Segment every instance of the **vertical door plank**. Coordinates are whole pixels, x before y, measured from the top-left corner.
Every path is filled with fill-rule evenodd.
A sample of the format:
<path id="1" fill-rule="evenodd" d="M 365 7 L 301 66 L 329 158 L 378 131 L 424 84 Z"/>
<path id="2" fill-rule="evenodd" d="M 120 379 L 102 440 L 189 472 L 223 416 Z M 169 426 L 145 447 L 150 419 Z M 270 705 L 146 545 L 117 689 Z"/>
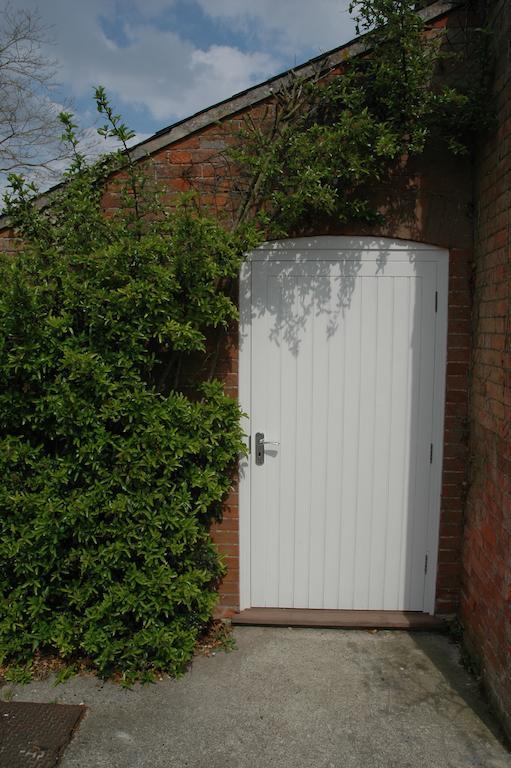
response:
<path id="1" fill-rule="evenodd" d="M 313 285 L 317 298 L 314 309 L 312 344 L 312 358 L 311 362 L 313 374 L 311 440 L 311 500 L 309 524 L 309 608 L 323 608 L 325 546 L 327 462 L 327 439 L 329 420 L 329 403 L 331 395 L 329 388 L 329 341 L 328 336 L 330 299 L 332 282 L 329 276 L 317 275 L 313 280 Z"/>
<path id="2" fill-rule="evenodd" d="M 265 606 L 278 606 L 279 592 L 280 524 L 280 516 L 282 507 L 280 495 L 281 485 L 280 480 L 281 446 L 268 444 L 271 441 L 280 442 L 281 411 L 281 376 L 282 356 L 281 351 L 284 319 L 280 314 L 284 306 L 282 285 L 277 274 L 268 275 L 267 294 L 269 305 L 272 309 L 268 322 L 267 331 L 269 337 L 266 343 L 266 355 L 261 362 L 262 374 L 265 378 L 266 398 L 266 419 L 262 425 L 266 441 L 264 466 L 256 468 L 264 471 L 266 525 L 265 568 Z M 272 273 L 276 270 L 273 266 Z"/>
<path id="3" fill-rule="evenodd" d="M 421 383 L 419 377 L 421 352 L 420 347 L 421 337 L 417 322 L 421 314 L 422 288 L 422 282 L 420 277 L 408 279 L 409 291 L 408 331 L 407 368 L 407 414 L 408 422 L 405 447 L 405 467 L 403 472 L 407 487 L 407 493 L 403 495 L 402 525 L 400 561 L 400 572 L 399 603 L 405 611 L 412 604 L 413 600 L 407 575 L 414 566 L 410 546 L 413 541 L 416 512 L 414 505 L 416 491 L 417 461 L 417 448 L 421 438 L 418 434 L 418 418 Z"/>
<path id="4" fill-rule="evenodd" d="M 261 364 L 261 351 L 267 348 L 270 326 L 270 317 L 268 295 L 268 275 L 264 264 L 253 264 L 252 283 L 253 307 L 252 312 L 252 391 L 251 414 L 254 431 L 263 431 L 267 420 L 268 380 L 266 366 Z M 251 471 L 252 475 L 251 490 L 251 602 L 253 606 L 266 607 L 266 560 L 267 534 L 269 523 L 269 511 L 266 505 L 266 480 L 265 467 L 255 465 L 255 434 L 252 439 Z"/>
<path id="5" fill-rule="evenodd" d="M 346 369 L 346 331 L 345 312 L 339 300 L 342 288 L 339 277 L 333 281 L 332 299 L 328 343 L 328 389 L 330 396 L 327 430 L 326 465 L 326 506 L 324 564 L 324 584 L 323 607 L 339 607 L 339 577 L 341 518 L 341 502 L 343 463 L 344 392 Z"/>
<path id="6" fill-rule="evenodd" d="M 298 303 L 298 310 L 306 321 L 296 332 L 297 376 L 297 412 L 298 416 L 296 428 L 296 481 L 294 560 L 294 606 L 308 607 L 309 593 L 309 580 L 310 516 L 312 499 L 311 472 L 312 454 L 311 450 L 312 434 L 312 416 L 313 382 L 314 374 L 312 360 L 314 325 L 314 316 L 311 293 L 311 278 L 307 276 L 297 277 Z"/>
<path id="7" fill-rule="evenodd" d="M 297 406 L 298 376 L 297 355 L 292 341 L 283 333 L 281 337 L 281 388 L 280 401 L 281 405 L 280 426 L 280 463 L 280 491 L 279 574 L 279 593 L 277 605 L 281 607 L 294 607 L 295 539 L 296 499 L 296 469 L 299 414 Z M 283 275 L 283 291 L 286 296 L 285 308 L 284 312 L 291 328 L 299 317 L 300 304 L 296 288 L 296 277 Z"/>
<path id="8" fill-rule="evenodd" d="M 362 297 L 361 330 L 360 328 L 361 345 L 359 426 L 358 449 L 358 465 L 357 472 L 358 480 L 356 517 L 355 554 L 353 577 L 353 605 L 358 609 L 367 609 L 369 601 L 369 589 L 371 545 L 371 533 L 373 521 L 374 475 L 375 451 L 375 404 L 377 381 L 377 352 L 376 348 L 378 311 L 377 283 L 378 279 L 374 277 L 360 277 Z"/>
<path id="9" fill-rule="evenodd" d="M 358 471 L 360 408 L 361 344 L 360 334 L 362 311 L 362 297 L 360 279 L 356 279 L 349 306 L 346 311 L 345 324 L 345 336 L 346 342 L 344 392 L 343 454 L 340 517 L 341 523 L 339 565 L 339 605 L 345 608 L 353 608 L 353 578 L 355 563 L 357 494 L 358 486 Z"/>
<path id="10" fill-rule="evenodd" d="M 410 338 L 409 326 L 410 322 L 409 278 L 394 278 L 393 338 L 394 347 L 392 364 L 391 409 L 392 418 L 391 427 L 389 465 L 389 513 L 386 537 L 384 609 L 404 609 L 400 599 L 400 586 L 404 508 L 408 497 L 408 478 L 406 474 L 409 412 L 408 381 L 408 373 Z"/>
<path id="11" fill-rule="evenodd" d="M 408 592 L 407 609 L 412 610 L 422 610 L 424 603 L 425 571 L 425 557 L 427 549 L 428 525 L 428 516 L 430 500 L 431 478 L 430 448 L 432 443 L 434 378 L 435 374 L 435 309 L 436 265 L 432 264 L 423 266 L 420 282 L 420 293 L 417 298 L 414 316 L 414 373 L 419 384 L 417 395 L 416 432 L 413 437 L 416 464 L 414 493 L 410 495 L 410 507 L 409 514 L 413 522 L 407 544 L 408 566 L 405 578 Z"/>
<path id="12" fill-rule="evenodd" d="M 386 564 L 386 535 L 389 511 L 389 461 L 391 445 L 392 398 L 393 338 L 394 279 L 382 277 L 377 279 L 378 305 L 376 340 L 375 414 L 374 441 L 373 510 L 369 565 L 369 609 L 380 609 L 383 604 Z"/>

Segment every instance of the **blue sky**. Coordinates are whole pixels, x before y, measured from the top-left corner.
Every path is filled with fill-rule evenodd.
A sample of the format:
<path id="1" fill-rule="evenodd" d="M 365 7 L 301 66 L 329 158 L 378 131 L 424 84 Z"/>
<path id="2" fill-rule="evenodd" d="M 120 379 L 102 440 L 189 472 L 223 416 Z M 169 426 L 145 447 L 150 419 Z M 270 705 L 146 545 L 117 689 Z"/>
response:
<path id="1" fill-rule="evenodd" d="M 37 8 L 44 22 L 50 27 L 54 43 L 49 53 L 57 61 L 61 86 L 54 98 L 58 104 L 70 99 L 82 127 L 92 127 L 97 120 L 91 96 L 94 85 L 103 84 L 118 110 L 141 139 L 173 122 L 340 44 L 354 36 L 354 27 L 347 10 L 348 0 L 40 0 L 10 0 L 14 8 Z"/>

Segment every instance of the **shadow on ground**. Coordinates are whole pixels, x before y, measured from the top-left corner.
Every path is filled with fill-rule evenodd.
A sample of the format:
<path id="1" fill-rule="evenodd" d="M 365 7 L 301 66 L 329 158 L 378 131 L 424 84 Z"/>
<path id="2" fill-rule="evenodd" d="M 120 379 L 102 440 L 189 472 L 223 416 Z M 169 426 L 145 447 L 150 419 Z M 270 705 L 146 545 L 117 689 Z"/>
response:
<path id="1" fill-rule="evenodd" d="M 452 692 L 454 699 L 462 699 L 465 705 L 472 709 L 474 713 L 503 745 L 509 748 L 509 743 L 503 730 L 496 719 L 494 712 L 481 688 L 480 682 L 464 668 L 461 659 L 461 649 L 459 645 L 451 640 L 446 648 L 445 637 L 440 643 L 437 636 L 426 633 L 418 632 L 411 636 L 421 653 L 425 654 L 435 666 Z M 440 697 L 437 703 L 442 708 L 442 698 Z"/>
<path id="2" fill-rule="evenodd" d="M 474 682 L 457 662 L 457 650 L 444 636 L 424 634 L 413 636 L 403 632 L 379 632 L 241 627 L 235 630 L 238 649 L 228 654 L 221 652 L 210 658 L 197 658 L 187 676 L 125 691 L 112 683 L 100 683 L 93 677 L 75 678 L 56 688 L 48 680 L 13 689 L 14 700 L 58 701 L 88 705 L 88 714 L 62 760 L 62 768 L 227 768 L 469 768 L 511 768 L 511 757 L 497 737 L 496 728 Z"/>

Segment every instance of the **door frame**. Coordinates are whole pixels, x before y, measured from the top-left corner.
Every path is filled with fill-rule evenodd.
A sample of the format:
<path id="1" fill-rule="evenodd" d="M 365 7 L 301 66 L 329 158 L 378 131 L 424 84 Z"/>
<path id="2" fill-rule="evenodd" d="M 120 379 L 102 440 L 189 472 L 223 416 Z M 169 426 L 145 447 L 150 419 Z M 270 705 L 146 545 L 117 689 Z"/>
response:
<path id="1" fill-rule="evenodd" d="M 239 304 L 239 404 L 244 415 L 242 422 L 246 445 L 250 449 L 251 421 L 251 380 L 252 358 L 251 341 L 252 283 L 252 262 L 257 261 L 325 261 L 324 252 L 329 251 L 328 261 L 359 260 L 375 252 L 391 254 L 394 261 L 408 261 L 411 253 L 416 254 L 415 260 L 437 262 L 437 307 L 435 329 L 435 361 L 432 423 L 433 449 L 427 535 L 428 569 L 425 580 L 424 613 L 434 614 L 435 606 L 443 458 L 447 345 L 449 253 L 447 249 L 416 242 L 392 238 L 333 236 L 318 236 L 311 238 L 300 238 L 266 243 L 249 253 L 240 271 Z M 251 539 L 251 454 L 241 457 L 239 465 L 239 553 L 240 611 L 251 607 Z"/>

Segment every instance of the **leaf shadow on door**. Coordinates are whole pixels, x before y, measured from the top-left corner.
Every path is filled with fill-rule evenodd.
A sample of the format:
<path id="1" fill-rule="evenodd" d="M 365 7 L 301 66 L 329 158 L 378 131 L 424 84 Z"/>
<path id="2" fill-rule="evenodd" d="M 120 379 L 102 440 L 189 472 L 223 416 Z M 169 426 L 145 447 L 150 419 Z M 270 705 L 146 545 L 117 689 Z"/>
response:
<path id="1" fill-rule="evenodd" d="M 280 263 L 279 291 L 265 297 L 252 298 L 251 303 L 245 296 L 241 303 L 242 311 L 242 324 L 246 328 L 251 319 L 268 313 L 271 319 L 270 338 L 278 343 L 285 343 L 293 354 L 297 355 L 301 344 L 303 332 L 311 315 L 329 315 L 327 331 L 328 336 L 333 336 L 345 311 L 349 308 L 357 277 L 362 263 L 361 252 L 352 251 L 343 258 L 338 259 L 337 254 L 332 253 L 331 258 L 336 260 L 338 271 L 334 281 L 325 279 L 325 263 L 332 263 L 318 258 L 311 260 L 307 250 L 295 251 L 285 251 L 278 242 L 262 263 Z M 307 280 L 303 279 L 303 270 L 304 260 L 307 264 Z M 250 286 L 246 284 L 246 289 L 250 291 Z"/>

